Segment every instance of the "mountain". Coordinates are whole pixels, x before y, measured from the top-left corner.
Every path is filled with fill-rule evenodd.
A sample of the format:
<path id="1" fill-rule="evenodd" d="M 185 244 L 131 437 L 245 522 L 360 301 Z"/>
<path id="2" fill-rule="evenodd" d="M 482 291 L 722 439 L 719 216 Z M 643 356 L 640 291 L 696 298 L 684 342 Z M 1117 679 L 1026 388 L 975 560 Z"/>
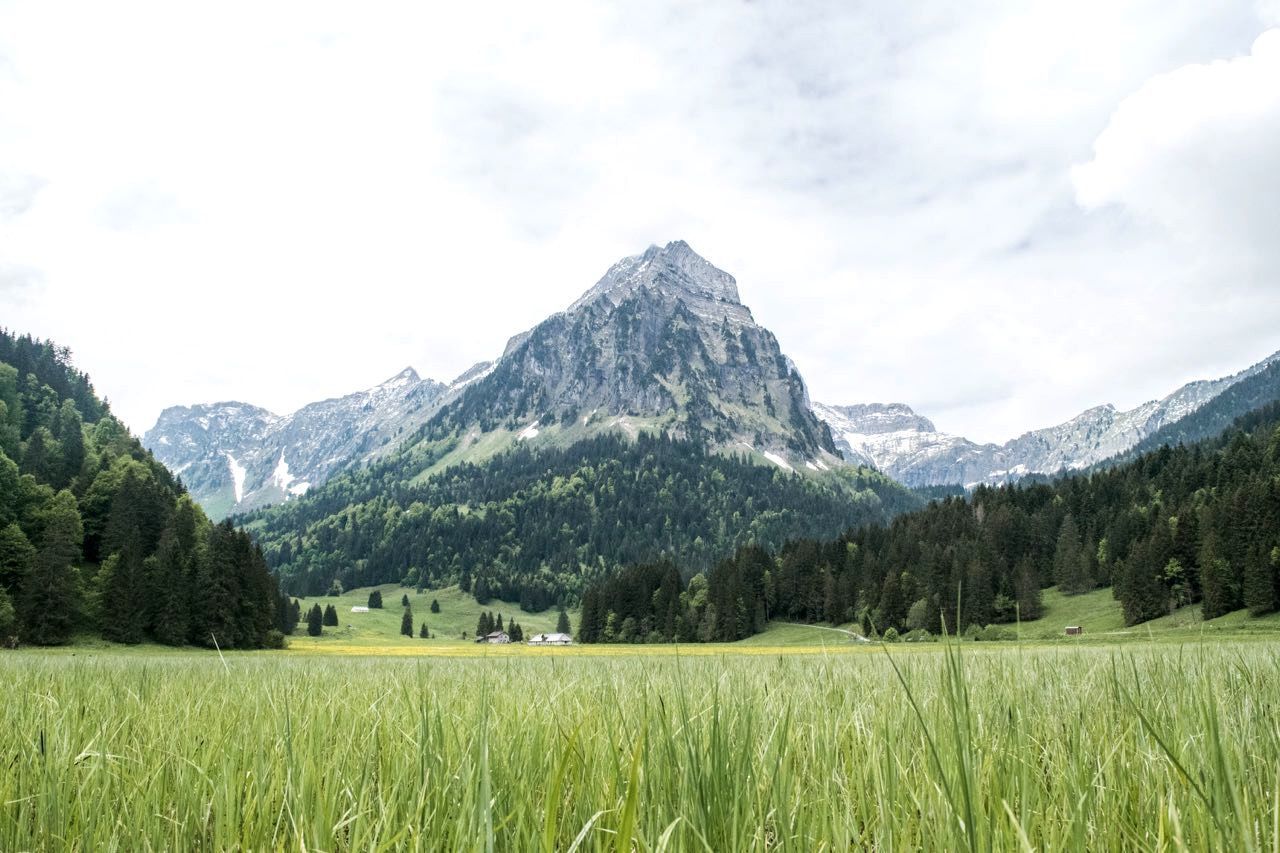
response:
<path id="1" fill-rule="evenodd" d="M 872 466 L 910 487 L 961 484 L 967 487 L 1013 481 L 1029 474 L 1052 474 L 1083 469 L 1121 455 L 1157 434 L 1176 441 L 1179 433 L 1176 425 L 1231 389 L 1250 383 L 1234 405 L 1223 406 L 1214 421 L 1183 436 L 1194 440 L 1215 434 L 1247 410 L 1276 398 L 1273 366 L 1280 362 L 1280 352 L 1233 376 L 1189 383 L 1161 400 L 1151 401 L 1125 412 L 1110 404 L 1092 408 L 1063 424 L 1027 433 L 1001 445 L 977 443 L 938 431 L 933 423 L 902 404 L 839 406 L 814 404 L 814 411 L 831 429 L 837 446 L 847 460 Z"/>
<path id="2" fill-rule="evenodd" d="M 846 464 L 837 455 L 828 428 L 813 414 L 803 381 L 774 338 L 740 301 L 736 281 L 679 241 L 621 260 L 568 309 L 513 337 L 496 363 L 475 368 L 403 442 L 359 467 L 350 467 L 295 501 L 241 516 L 291 591 L 315 593 L 338 583 L 459 583 L 482 598 L 492 593 L 534 609 L 578 597 L 587 582 L 633 562 L 671 558 L 694 571 L 708 568 L 740 546 L 757 543 L 776 547 L 795 535 L 834 535 L 852 525 L 885 520 L 922 502 L 885 476 Z"/>
<path id="3" fill-rule="evenodd" d="M 621 260 L 565 311 L 512 338 L 493 369 L 431 417 L 420 438 L 431 441 L 459 438 L 451 463 L 484 437 L 499 432 L 507 441 L 489 441 L 488 454 L 517 440 L 562 445 L 602 432 L 618 432 L 633 436 L 643 429 L 705 444 L 715 450 L 746 453 L 786 469 L 823 470 L 840 461 L 827 427 L 813 415 L 803 380 L 771 332 L 756 323 L 749 309 L 741 303 L 735 279 L 701 257 L 681 240 Z"/>
<path id="4" fill-rule="evenodd" d="M 143 444 L 181 477 L 191 493 L 214 518 L 288 500 L 323 482 L 336 471 L 390 444 L 434 411 L 435 404 L 453 388 L 465 385 L 473 368 L 451 387 L 419 376 L 412 368 L 407 368 L 386 381 L 367 390 L 307 405 L 287 417 L 239 401 L 165 408 L 155 426 L 144 435 Z"/>
<path id="5" fill-rule="evenodd" d="M 480 362 L 446 386 L 405 370 L 373 389 L 309 405 L 286 417 L 246 403 L 230 402 L 167 408 L 142 440 L 162 461 L 174 469 L 211 517 L 242 513 L 298 497 L 354 463 L 385 456 L 409 438 L 432 474 L 464 461 L 478 462 L 522 442 L 541 447 L 563 447 L 598 434 L 659 432 L 732 453 L 743 453 L 780 468 L 818 474 L 842 463 L 825 425 L 813 415 L 804 382 L 773 336 L 740 301 L 736 280 L 679 241 L 621 260 L 573 304 L 529 330 L 512 337 L 497 362 Z"/>

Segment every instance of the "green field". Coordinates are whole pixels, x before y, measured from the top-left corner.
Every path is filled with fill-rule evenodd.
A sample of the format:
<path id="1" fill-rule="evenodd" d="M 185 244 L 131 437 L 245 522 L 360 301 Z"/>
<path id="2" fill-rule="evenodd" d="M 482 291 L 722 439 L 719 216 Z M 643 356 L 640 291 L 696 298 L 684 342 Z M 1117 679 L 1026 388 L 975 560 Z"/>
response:
<path id="1" fill-rule="evenodd" d="M 0 849 L 612 850 L 1033 849 L 1275 849 L 1280 791 L 1280 647 L 1269 643 L 1224 642 L 1063 647 L 987 644 L 851 647 L 815 654 L 659 654 L 389 658 L 269 653 L 45 653 L 29 649 L 0 656 L 0 676 L 10 696 L 0 711 Z"/>
<path id="2" fill-rule="evenodd" d="M 290 653 L 423 655 L 496 654 L 494 649 L 470 649 L 480 611 L 500 612 L 508 623 L 513 616 L 523 627 L 526 637 L 555 629 L 557 610 L 526 614 L 515 603 L 493 600 L 482 606 L 471 596 L 455 587 L 419 592 L 394 585 L 375 587 L 383 593 L 384 609 L 352 614 L 351 607 L 366 605 L 372 587 L 348 591 L 339 596 L 300 599 L 304 613 L 314 604 L 336 606 L 340 621 L 338 628 L 326 627 L 321 637 L 307 636 L 304 622 L 290 639 Z M 1029 643 L 1091 645 L 1154 640 L 1188 642 L 1203 636 L 1246 639 L 1256 637 L 1280 639 L 1280 613 L 1252 619 L 1243 610 L 1206 622 L 1201 619 L 1198 605 L 1188 606 L 1170 615 L 1138 626 L 1124 627 L 1122 611 L 1109 588 L 1069 597 L 1050 587 L 1044 594 L 1045 615 L 1039 620 L 1006 626 L 1009 634 Z M 817 626 L 774 622 L 761 633 L 730 646 L 684 647 L 687 654 L 721 653 L 725 648 L 798 650 L 808 646 L 813 651 L 857 644 L 852 635 L 862 630 L 859 625 Z M 642 647 L 575 647 L 573 654 L 602 654 L 653 653 L 659 649 Z M 415 637 L 401 636 L 402 596 L 408 594 L 414 615 Z M 1064 637 L 1066 625 L 1080 625 L 1086 630 L 1082 637 Z M 417 630 L 425 620 L 433 639 L 419 639 Z M 429 609 L 432 599 L 438 600 L 442 612 L 433 615 Z M 571 623 L 576 629 L 578 613 L 570 610 Z"/>
<path id="3" fill-rule="evenodd" d="M 314 600 L 337 606 L 343 624 L 320 637 L 294 636 L 288 651 L 215 653 L 94 643 L 0 653 L 0 680 L 10 689 L 0 719 L 0 850 L 294 849 L 317 850 L 1056 850 L 1060 849 L 1277 850 L 1280 839 L 1280 617 L 1250 619 L 1240 612 L 1206 624 L 1191 607 L 1140 628 L 1125 628 L 1109 590 L 1069 597 L 1046 591 L 1046 618 L 1020 625 L 1022 641 L 875 644 L 854 641 L 847 626 L 772 625 L 741 643 L 649 646 L 494 647 L 467 641 L 482 607 L 455 588 L 422 593 L 387 585 L 384 611 L 352 615 L 349 607 L 367 603 L 369 589 Z M 400 596 L 406 593 L 438 638 L 400 637 Z M 482 608 L 516 617 L 530 634 L 554 627 L 555 611 L 529 615 L 496 600 Z M 1062 637 L 1065 624 L 1083 624 L 1085 637 Z"/>
<path id="4" fill-rule="evenodd" d="M 555 630 L 558 613 L 554 608 L 537 614 L 520 611 L 518 604 L 495 599 L 482 606 L 470 595 L 454 587 L 417 593 L 414 589 L 389 584 L 349 591 L 335 597 L 300 598 L 304 619 L 290 639 L 291 649 L 312 651 L 393 648 L 403 650 L 414 649 L 427 653 L 442 646 L 459 643 L 465 633 L 468 640 L 473 639 L 481 610 L 501 614 L 506 625 L 513 618 L 522 626 L 526 637 Z M 305 613 L 317 602 L 323 608 L 332 603 L 338 613 L 340 623 L 337 628 L 325 627 L 321 637 L 311 637 L 306 634 Z M 411 639 L 400 634 L 403 611 L 402 598 L 406 594 L 409 598 L 414 620 L 414 635 Z M 372 589 L 381 591 L 384 609 L 361 613 L 351 613 L 352 606 L 366 606 Z M 427 624 L 433 639 L 419 639 L 418 634 L 422 623 Z M 429 611 L 432 600 L 439 602 L 441 612 L 436 614 Z M 570 611 L 571 620 L 576 624 L 576 612 Z"/>

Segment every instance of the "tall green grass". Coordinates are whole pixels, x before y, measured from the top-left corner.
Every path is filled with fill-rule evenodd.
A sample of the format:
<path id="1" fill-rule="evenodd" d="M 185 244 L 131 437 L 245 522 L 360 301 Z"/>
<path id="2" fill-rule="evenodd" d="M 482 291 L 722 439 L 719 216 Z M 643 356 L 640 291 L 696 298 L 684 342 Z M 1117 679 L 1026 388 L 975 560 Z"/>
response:
<path id="1" fill-rule="evenodd" d="M 0 850 L 122 849 L 493 850 L 1000 850 L 1113 849 L 1275 851 L 1280 838 L 1280 647 L 1258 643 L 1051 648 L 937 646 L 855 656 L 386 659 L 227 655 L 226 664 L 206 655 L 68 657 L 25 652 L 0 656 Z"/>

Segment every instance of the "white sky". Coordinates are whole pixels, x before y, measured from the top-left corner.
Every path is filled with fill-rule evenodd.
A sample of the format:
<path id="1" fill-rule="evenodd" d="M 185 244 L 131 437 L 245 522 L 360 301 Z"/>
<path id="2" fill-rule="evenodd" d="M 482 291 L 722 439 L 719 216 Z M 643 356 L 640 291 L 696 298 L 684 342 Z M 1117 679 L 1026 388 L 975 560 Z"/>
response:
<path id="1" fill-rule="evenodd" d="M 507 337 L 564 308 L 620 257 L 679 238 L 737 277 L 743 299 L 799 365 L 815 398 L 830 403 L 905 401 L 949 432 L 999 441 L 1108 401 L 1127 408 L 1193 379 L 1234 372 L 1280 348 L 1280 34 L 1280 2 L 1178 0 L 1041 2 L 531 4 L 322 3 L 0 2 L 0 324 L 66 343 L 120 416 L 140 433 L 166 405 L 237 399 L 280 411 L 375 384 L 408 364 L 442 381 L 501 351 Z"/>

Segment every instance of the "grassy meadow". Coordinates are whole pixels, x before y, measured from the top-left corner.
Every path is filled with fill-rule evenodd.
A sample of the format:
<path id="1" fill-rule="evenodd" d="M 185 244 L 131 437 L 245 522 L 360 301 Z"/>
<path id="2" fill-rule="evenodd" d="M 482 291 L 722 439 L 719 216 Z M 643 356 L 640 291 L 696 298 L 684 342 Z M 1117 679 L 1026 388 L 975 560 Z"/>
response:
<path id="1" fill-rule="evenodd" d="M 139 655 L 91 651 L 57 655 L 23 651 L 0 656 L 0 676 L 10 693 L 0 712 L 0 849 L 614 850 L 1057 849 L 1273 850 L 1280 841 L 1280 648 L 1270 643 L 1227 642 L 1062 648 L 1008 643 L 849 648 L 828 654 L 613 655 L 380 658 L 269 653 Z"/>
<path id="2" fill-rule="evenodd" d="M 457 589 L 409 593 L 417 624 L 426 619 L 438 639 L 400 638 L 401 588 L 382 587 L 385 611 L 351 615 L 370 590 L 319 600 L 337 606 L 343 623 L 318 638 L 295 636 L 288 651 L 225 653 L 100 645 L 0 653 L 0 680 L 10 691 L 0 711 L 0 850 L 712 850 L 1276 850 L 1280 848 L 1280 654 L 1276 620 L 1233 615 L 1205 624 L 1189 609 L 1143 630 L 1123 628 L 1109 591 L 1069 597 L 1047 592 L 1047 618 L 1022 625 L 1020 642 L 857 644 L 838 626 L 775 625 L 747 641 L 728 645 L 527 647 L 467 643 L 481 607 Z M 515 615 L 529 634 L 553 628 L 556 613 L 530 614 L 496 601 L 483 608 Z M 1085 638 L 1063 638 L 1060 624 L 1085 624 Z"/>

